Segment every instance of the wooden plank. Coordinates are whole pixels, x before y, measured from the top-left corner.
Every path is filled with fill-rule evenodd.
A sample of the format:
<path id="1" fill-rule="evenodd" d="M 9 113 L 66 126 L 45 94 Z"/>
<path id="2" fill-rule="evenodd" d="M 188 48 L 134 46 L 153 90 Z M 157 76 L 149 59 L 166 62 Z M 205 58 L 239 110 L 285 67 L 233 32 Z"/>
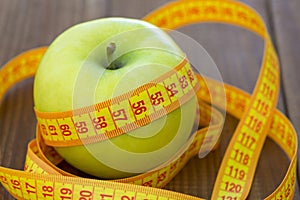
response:
<path id="1" fill-rule="evenodd" d="M 274 24 L 275 37 L 279 51 L 282 70 L 283 86 L 284 91 L 288 117 L 290 118 L 298 132 L 298 138 L 300 138 L 300 133 L 299 135 L 300 127 L 299 121 L 300 117 L 300 96 L 298 92 L 299 90 L 300 81 L 299 77 L 300 71 L 299 65 L 300 61 L 300 47 L 299 49 L 300 41 L 300 17 L 299 13 L 300 5 L 300 1 L 292 0 L 287 3 L 279 0 L 275 0 L 269 2 Z M 298 182 L 300 183 L 300 168 L 298 167 Z M 298 150 L 298 165 L 300 165 L 300 153 Z"/>
<path id="2" fill-rule="evenodd" d="M 80 22 L 105 16 L 107 15 L 106 10 L 107 4 L 105 0 L 91 0 L 89 1 L 75 0 L 71 2 L 67 0 L 53 0 L 49 1 L 29 0 L 2 0 L 0 3 L 0 67 L 14 56 L 26 50 L 40 46 L 49 45 L 54 38 L 68 27 Z M 20 83 L 11 89 L 4 99 L 0 108 L 0 163 L 1 165 L 18 169 L 23 169 L 25 154 L 29 140 L 35 137 L 35 126 L 36 122 L 33 110 L 33 102 L 32 93 L 33 78 Z M 0 199 L 10 200 L 14 199 L 0 186 Z"/>
<path id="3" fill-rule="evenodd" d="M 131 18 L 140 19 L 147 15 L 150 12 L 155 9 L 161 6 L 170 1 L 171 0 L 156 0 L 146 1 L 128 0 L 124 1 L 118 0 L 112 0 L 111 2 L 110 0 L 110 5 L 109 16 L 118 17 L 126 17 Z"/>

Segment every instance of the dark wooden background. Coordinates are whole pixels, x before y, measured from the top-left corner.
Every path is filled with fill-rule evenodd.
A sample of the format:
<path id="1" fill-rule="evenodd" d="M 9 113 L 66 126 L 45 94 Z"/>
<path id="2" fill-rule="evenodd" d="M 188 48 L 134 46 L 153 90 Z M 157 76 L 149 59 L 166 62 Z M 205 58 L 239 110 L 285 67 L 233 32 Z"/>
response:
<path id="1" fill-rule="evenodd" d="M 57 35 L 70 26 L 80 22 L 103 17 L 118 16 L 141 18 L 155 8 L 168 1 L 164 0 L 79 0 L 0 0 L 0 62 L 1 66 L 14 56 L 24 51 L 32 48 L 50 44 Z M 300 0 L 244 0 L 242 1 L 254 7 L 263 17 L 266 22 L 280 57 L 282 73 L 282 81 L 280 98 L 278 106 L 292 121 L 298 131 L 300 129 L 300 96 L 298 92 L 300 85 L 299 73 L 300 69 L 300 17 L 299 13 L 300 5 Z M 224 81 L 237 86 L 249 92 L 253 89 L 257 77 L 262 55 L 262 40 L 252 33 L 232 26 L 219 24 L 203 24 L 190 26 L 179 30 L 197 40 L 210 54 L 218 66 Z M 12 88 L 6 96 L 0 108 L 0 165 L 18 169 L 23 169 L 24 158 L 28 142 L 34 138 L 36 122 L 33 111 L 32 89 L 33 79 L 28 79 Z M 183 170 L 166 188 L 184 193 L 209 199 L 221 160 L 231 135 L 239 121 L 228 115 L 222 136 L 221 147 L 202 159 L 194 157 Z M 265 144 L 259 164 L 249 199 L 262 199 L 271 193 L 283 178 L 289 162 L 285 155 L 274 142 L 268 139 Z M 6 200 L 14 199 L 0 186 L 0 200 Z M 298 184 L 299 178 L 294 199 L 300 199 Z"/>

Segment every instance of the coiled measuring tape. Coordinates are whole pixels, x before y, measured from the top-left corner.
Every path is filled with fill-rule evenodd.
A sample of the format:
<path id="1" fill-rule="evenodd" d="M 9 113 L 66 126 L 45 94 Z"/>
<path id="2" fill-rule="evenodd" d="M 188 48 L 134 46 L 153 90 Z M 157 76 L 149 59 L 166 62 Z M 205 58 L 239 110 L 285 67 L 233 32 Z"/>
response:
<path id="1" fill-rule="evenodd" d="M 52 113 L 35 111 L 39 124 L 42 130 L 43 138 L 45 143 L 51 146 L 66 146 L 79 145 L 93 143 L 108 139 L 126 133 L 139 127 L 148 124 L 157 119 L 173 111 L 193 97 L 195 93 L 199 88 L 199 84 L 191 67 L 187 59 L 183 59 L 176 67 L 154 80 L 131 91 L 94 105 L 66 112 Z"/>
<path id="2" fill-rule="evenodd" d="M 200 86 L 197 96 L 199 100 L 201 116 L 200 123 L 207 124 L 213 119 L 213 131 L 209 133 L 214 136 L 219 133 L 223 118 L 220 113 L 208 106 L 205 102 L 210 103 L 210 91 L 214 91 L 214 95 L 218 97 L 220 91 L 225 87 L 227 104 L 226 111 L 241 120 L 240 121 L 224 156 L 215 184 L 211 199 L 229 200 L 246 199 L 249 192 L 262 146 L 267 136 L 276 142 L 283 150 L 291 161 L 285 176 L 280 185 L 266 199 L 292 199 L 295 190 L 296 172 L 296 154 L 298 146 L 296 133 L 292 125 L 286 117 L 276 109 L 279 86 L 279 68 L 277 56 L 264 23 L 260 16 L 249 7 L 239 2 L 227 0 L 184 0 L 166 4 L 143 19 L 164 28 L 173 29 L 190 23 L 213 22 L 228 23 L 242 27 L 255 33 L 264 39 L 264 54 L 260 72 L 256 86 L 252 95 L 229 85 L 224 86 L 219 82 L 197 75 Z M 37 138 L 28 144 L 28 152 L 26 158 L 25 171 L 16 170 L 0 167 L 0 182 L 16 199 L 66 199 L 137 200 L 201 199 L 200 198 L 165 190 L 159 189 L 168 183 L 184 166 L 189 159 L 198 153 L 201 146 L 206 145 L 204 138 L 207 133 L 208 127 L 198 130 L 187 144 L 188 148 L 176 159 L 172 160 L 169 165 L 147 173 L 121 180 L 107 181 L 82 178 L 62 171 L 55 165 L 62 160 L 49 145 L 48 147 L 45 143 L 51 143 L 51 138 L 46 136 L 52 132 L 43 133 L 44 127 L 40 125 L 37 128 Z M 1 99 L 9 88 L 17 82 L 34 74 L 46 48 L 39 48 L 24 53 L 15 58 L 2 68 L 0 72 L 0 80 L 1 84 L 0 93 Z M 62 127 L 58 124 L 50 130 L 60 130 L 63 136 L 62 132 L 68 130 L 67 126 Z M 215 106 L 222 108 L 222 102 L 214 101 Z M 188 69 L 181 75 L 188 76 Z M 43 119 L 41 113 L 39 123 L 48 118 Z M 76 127 L 70 132 L 76 132 Z"/>

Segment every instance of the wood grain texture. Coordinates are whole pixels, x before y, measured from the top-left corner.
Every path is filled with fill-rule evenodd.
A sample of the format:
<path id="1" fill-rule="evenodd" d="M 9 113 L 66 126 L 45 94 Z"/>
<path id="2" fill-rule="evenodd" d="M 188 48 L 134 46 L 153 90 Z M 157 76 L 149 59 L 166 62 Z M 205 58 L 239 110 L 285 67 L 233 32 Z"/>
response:
<path id="1" fill-rule="evenodd" d="M 282 79 L 283 89 L 285 96 L 287 115 L 291 120 L 295 126 L 296 130 L 300 132 L 300 122 L 299 124 L 300 116 L 300 100 L 299 89 L 300 81 L 299 77 L 300 67 L 300 27 L 300 16 L 299 14 L 300 2 L 293 0 L 289 3 L 285 5 L 282 1 L 276 0 L 270 3 L 270 7 L 273 18 L 275 35 L 276 43 L 278 48 L 282 69 Z M 300 159 L 300 152 L 298 151 L 298 158 Z M 298 174 L 300 174 L 300 168 L 298 167 Z M 300 163 L 299 159 L 298 160 L 298 166 Z"/>
<path id="2" fill-rule="evenodd" d="M 77 23 L 101 17 L 114 16 L 141 18 L 154 9 L 169 1 L 165 0 L 142 1 L 138 0 L 113 0 L 109 1 L 101 0 L 72 0 L 71 4 L 69 0 L 51 0 L 46 1 L 32 0 L 1 0 L 0 5 L 0 66 L 19 53 L 31 48 L 50 44 L 57 35 L 67 28 Z M 236 27 L 219 24 L 203 24 L 183 27 L 179 31 L 195 39 L 206 49 L 217 65 L 224 81 L 237 86 L 249 92 L 253 90 L 258 74 L 263 51 L 262 40 L 252 33 Z M 262 16 L 266 22 L 279 53 L 282 66 L 282 91 L 278 107 L 289 116 L 298 130 L 300 130 L 298 122 L 300 99 L 296 89 L 299 84 L 298 73 L 300 34 L 300 16 L 296 14 L 300 8 L 300 3 L 296 0 L 285 1 L 275 0 L 270 2 L 258 0 L 244 0 L 242 1 L 254 7 Z M 9 91 L 2 103 L 0 110 L 0 165 L 22 170 L 28 141 L 35 137 L 35 119 L 33 111 L 32 89 L 33 79 L 29 79 L 18 84 Z M 189 161 L 185 168 L 165 188 L 209 199 L 218 170 L 220 164 L 230 138 L 238 122 L 235 118 L 228 116 L 223 130 L 220 148 L 201 159 L 196 157 Z M 288 165 L 288 159 L 275 143 L 267 139 L 261 156 L 249 199 L 262 199 L 273 191 L 282 179 Z M 0 186 L 0 199 L 9 200 L 14 199 Z M 300 199 L 298 184 L 295 199 Z"/>

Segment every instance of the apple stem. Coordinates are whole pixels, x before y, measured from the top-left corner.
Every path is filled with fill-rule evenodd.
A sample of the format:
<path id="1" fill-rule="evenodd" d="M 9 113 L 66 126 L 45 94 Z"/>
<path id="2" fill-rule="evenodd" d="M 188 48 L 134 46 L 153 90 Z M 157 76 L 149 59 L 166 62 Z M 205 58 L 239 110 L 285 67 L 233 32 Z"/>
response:
<path id="1" fill-rule="evenodd" d="M 113 42 L 112 42 L 108 44 L 107 47 L 106 52 L 107 50 L 107 55 L 108 67 L 106 68 L 110 68 L 112 67 L 111 64 L 113 60 L 113 53 L 115 52 L 116 48 L 116 44 Z"/>

